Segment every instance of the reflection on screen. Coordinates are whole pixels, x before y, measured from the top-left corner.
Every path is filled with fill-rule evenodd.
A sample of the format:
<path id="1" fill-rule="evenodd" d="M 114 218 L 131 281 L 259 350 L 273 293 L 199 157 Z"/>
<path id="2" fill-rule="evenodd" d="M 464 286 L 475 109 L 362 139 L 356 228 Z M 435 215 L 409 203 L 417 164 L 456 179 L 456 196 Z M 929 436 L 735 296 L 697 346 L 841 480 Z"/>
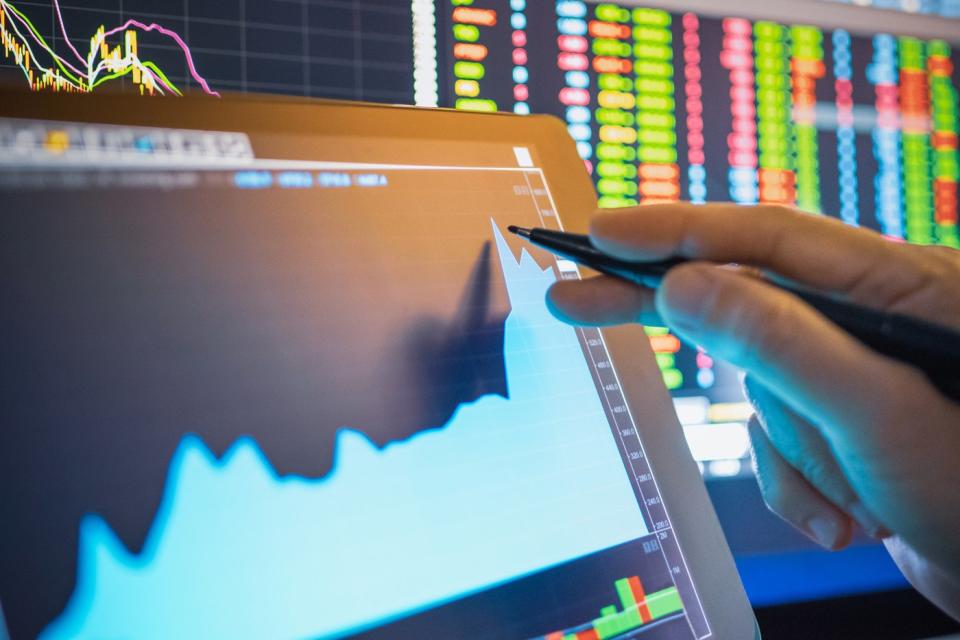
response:
<path id="1" fill-rule="evenodd" d="M 600 332 L 574 329 L 554 320 L 545 305 L 545 290 L 559 278 L 579 278 L 576 267 L 503 236 L 507 223 L 561 227 L 551 192 L 530 148 L 494 147 L 498 161 L 449 164 L 454 143 L 440 143 L 429 163 L 371 162 L 336 162 L 259 158 L 244 134 L 0 120 L 4 287 L 18 303 L 2 327 L 13 345 L 3 397 L 9 421 L 0 458 L 8 523 L 0 534 L 0 597 L 16 637 L 186 637 L 201 630 L 210 637 L 475 637 L 479 618 L 491 637 L 704 638 L 710 631 Z M 315 156 L 320 158 L 333 142 L 316 141 Z"/>

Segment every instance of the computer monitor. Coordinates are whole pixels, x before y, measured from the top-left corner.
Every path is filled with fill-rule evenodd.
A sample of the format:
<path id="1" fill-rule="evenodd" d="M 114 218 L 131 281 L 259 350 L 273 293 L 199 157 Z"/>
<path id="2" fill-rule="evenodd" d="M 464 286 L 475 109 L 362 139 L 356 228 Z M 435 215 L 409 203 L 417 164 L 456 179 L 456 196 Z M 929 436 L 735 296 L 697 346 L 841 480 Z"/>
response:
<path id="1" fill-rule="evenodd" d="M 0 61 L 0 79 L 39 91 L 133 91 L 148 94 L 263 92 L 554 115 L 564 119 L 597 188 L 600 207 L 679 199 L 783 203 L 877 230 L 896 240 L 957 246 L 957 35 L 956 2 L 875 2 L 876 9 L 824 1 L 750 0 L 723 8 L 707 0 L 598 3 L 581 1 L 469 0 L 367 0 L 361 4 L 330 1 L 191 0 L 175 7 L 143 0 L 102 5 L 53 0 L 27 3 L 0 0 L 0 33 L 5 56 Z M 862 538 L 840 555 L 821 552 L 766 511 L 750 475 L 744 422 L 751 411 L 741 395 L 737 371 L 658 327 L 647 330 L 692 450 L 702 468 L 753 602 L 760 605 L 906 585 L 881 547 Z"/>

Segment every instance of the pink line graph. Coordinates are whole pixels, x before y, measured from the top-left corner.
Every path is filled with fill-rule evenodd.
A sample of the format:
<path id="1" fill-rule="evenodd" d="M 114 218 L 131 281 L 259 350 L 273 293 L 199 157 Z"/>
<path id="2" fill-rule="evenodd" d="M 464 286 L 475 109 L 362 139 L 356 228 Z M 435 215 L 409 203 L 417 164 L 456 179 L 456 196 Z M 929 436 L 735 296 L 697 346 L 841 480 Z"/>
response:
<path id="1" fill-rule="evenodd" d="M 27 19 L 14 10 L 9 10 L 6 0 L 0 0 L 0 6 L 6 16 L 25 27 L 25 34 L 20 36 L 25 42 L 29 39 L 47 50 L 57 62 L 92 84 L 96 74 L 91 66 L 96 55 L 95 51 L 90 52 L 89 57 L 85 58 L 76 47 L 69 36 L 64 18 L 60 0 L 50 0 L 56 19 L 56 24 L 63 36 L 63 40 L 76 59 L 81 63 L 84 70 L 78 68 L 64 57 L 57 54 L 36 33 Z M 220 97 L 219 93 L 213 90 L 198 71 L 189 46 L 179 34 L 156 23 L 147 23 L 134 19 L 130 19 L 120 26 L 104 31 L 102 37 L 104 42 L 110 37 L 134 29 L 146 33 L 155 32 L 167 37 L 174 41 L 184 56 L 191 77 L 208 95 Z M 176 91 L 159 74 L 151 74 L 154 81 L 165 91 Z"/>
<path id="2" fill-rule="evenodd" d="M 71 41 L 66 29 L 59 0 L 53 0 L 53 4 L 59 26 L 62 32 L 64 40 L 69 48 L 81 63 L 86 64 L 86 61 L 74 46 Z"/>
<path id="3" fill-rule="evenodd" d="M 201 87 L 207 93 L 213 96 L 220 97 L 219 93 L 211 89 L 205 79 L 201 77 L 197 70 L 189 48 L 185 41 L 175 32 L 165 28 L 155 23 L 149 25 L 134 19 L 130 19 L 123 25 L 110 30 L 105 33 L 106 38 L 126 30 L 131 27 L 135 27 L 145 32 L 156 31 L 170 38 L 175 41 L 182 51 L 186 60 L 192 77 Z"/>

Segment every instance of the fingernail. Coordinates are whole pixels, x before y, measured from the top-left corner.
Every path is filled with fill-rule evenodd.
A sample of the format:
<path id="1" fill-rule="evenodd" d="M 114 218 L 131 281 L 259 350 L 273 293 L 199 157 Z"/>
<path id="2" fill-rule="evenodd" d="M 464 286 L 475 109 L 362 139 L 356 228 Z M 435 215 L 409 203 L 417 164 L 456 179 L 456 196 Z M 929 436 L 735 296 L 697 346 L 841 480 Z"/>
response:
<path id="1" fill-rule="evenodd" d="M 658 300 L 662 302 L 664 306 L 661 310 L 668 318 L 678 323 L 688 325 L 695 324 L 700 320 L 704 301 L 712 290 L 712 284 L 699 265 L 683 268 L 679 268 L 669 275 L 666 281 L 667 285 L 658 291 Z"/>
<path id="2" fill-rule="evenodd" d="M 840 532 L 841 534 L 839 523 L 834 519 L 823 516 L 815 516 L 807 521 L 806 526 L 807 530 L 820 545 L 830 549 L 835 548 L 839 541 Z"/>
<path id="3" fill-rule="evenodd" d="M 850 514 L 857 522 L 866 534 L 876 539 L 882 539 L 893 535 L 861 502 L 850 506 Z"/>

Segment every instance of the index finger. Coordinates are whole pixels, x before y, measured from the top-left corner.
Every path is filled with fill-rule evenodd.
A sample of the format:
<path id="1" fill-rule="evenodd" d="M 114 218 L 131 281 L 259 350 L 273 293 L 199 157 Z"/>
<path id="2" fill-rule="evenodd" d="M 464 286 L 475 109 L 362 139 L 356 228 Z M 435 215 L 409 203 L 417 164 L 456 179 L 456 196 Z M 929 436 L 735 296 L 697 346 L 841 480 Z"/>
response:
<path id="1" fill-rule="evenodd" d="M 619 258 L 638 261 L 658 260 L 676 256 L 724 263 L 733 262 L 758 267 L 819 289 L 852 294 L 878 304 L 894 299 L 917 284 L 920 275 L 916 269 L 904 269 L 904 261 L 917 262 L 917 257 L 873 231 L 851 227 L 838 220 L 805 213 L 779 205 L 746 206 L 722 203 L 700 205 L 672 203 L 649 205 L 617 211 L 606 210 L 594 218 L 591 227 L 591 239 L 598 248 Z"/>

